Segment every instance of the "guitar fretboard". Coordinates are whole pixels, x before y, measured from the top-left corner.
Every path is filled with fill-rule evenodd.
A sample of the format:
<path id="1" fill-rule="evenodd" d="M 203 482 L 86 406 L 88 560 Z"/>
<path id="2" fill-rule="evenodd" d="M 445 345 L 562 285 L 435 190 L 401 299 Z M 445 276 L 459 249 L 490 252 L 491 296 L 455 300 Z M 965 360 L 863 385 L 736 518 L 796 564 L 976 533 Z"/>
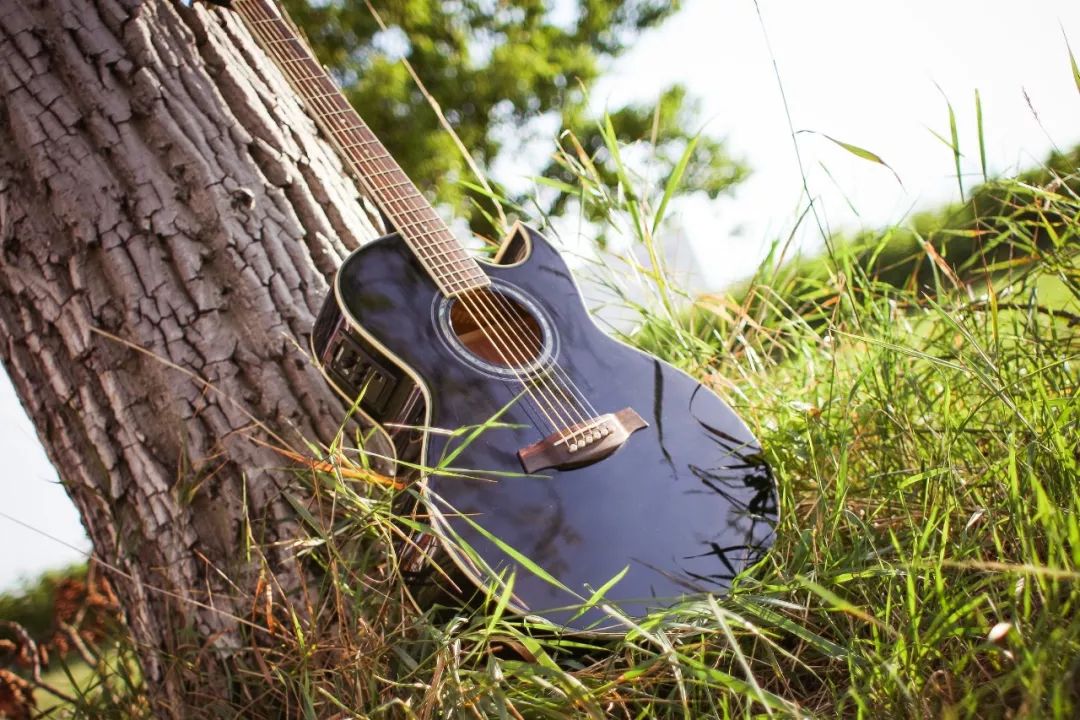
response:
<path id="1" fill-rule="evenodd" d="M 242 17 L 249 30 L 305 103 L 309 112 L 336 147 L 345 163 L 349 165 L 370 197 L 386 215 L 443 293 L 449 297 L 490 284 L 490 280 L 476 261 L 461 245 L 440 217 L 348 102 L 332 78 L 318 61 L 291 21 L 280 12 L 273 0 L 233 0 L 231 7 Z"/>

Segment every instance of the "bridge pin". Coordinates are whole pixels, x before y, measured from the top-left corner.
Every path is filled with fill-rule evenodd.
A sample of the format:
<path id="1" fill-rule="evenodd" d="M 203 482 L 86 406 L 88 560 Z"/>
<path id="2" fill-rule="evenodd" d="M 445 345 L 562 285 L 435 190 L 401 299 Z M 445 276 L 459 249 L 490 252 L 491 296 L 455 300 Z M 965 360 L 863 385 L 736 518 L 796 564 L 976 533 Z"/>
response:
<path id="1" fill-rule="evenodd" d="M 580 446 L 576 443 L 571 443 L 570 442 L 569 447 L 570 452 L 576 452 L 579 447 Z"/>

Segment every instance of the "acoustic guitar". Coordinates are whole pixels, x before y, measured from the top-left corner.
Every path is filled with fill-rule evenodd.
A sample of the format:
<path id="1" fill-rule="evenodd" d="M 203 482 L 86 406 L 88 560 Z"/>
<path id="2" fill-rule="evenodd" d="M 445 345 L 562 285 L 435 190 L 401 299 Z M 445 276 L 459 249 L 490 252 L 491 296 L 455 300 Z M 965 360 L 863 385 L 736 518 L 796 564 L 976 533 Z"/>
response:
<path id="1" fill-rule="evenodd" d="M 327 379 L 376 429 L 393 453 L 425 469 L 415 482 L 421 504 L 414 511 L 430 522 L 431 536 L 453 564 L 454 574 L 479 588 L 512 581 L 509 609 L 551 626 L 573 631 L 603 631 L 619 624 L 605 605 L 634 619 L 697 592 L 720 593 L 770 545 L 778 510 L 774 482 L 757 441 L 742 421 L 715 393 L 678 369 L 607 336 L 593 322 L 568 266 L 553 245 L 531 228 L 515 225 L 491 262 L 482 261 L 465 248 L 348 103 L 295 28 L 270 0 L 234 0 L 228 5 L 240 14 L 395 231 L 356 250 L 343 262 L 313 332 L 313 351 Z M 581 605 L 602 587 L 603 603 Z"/>

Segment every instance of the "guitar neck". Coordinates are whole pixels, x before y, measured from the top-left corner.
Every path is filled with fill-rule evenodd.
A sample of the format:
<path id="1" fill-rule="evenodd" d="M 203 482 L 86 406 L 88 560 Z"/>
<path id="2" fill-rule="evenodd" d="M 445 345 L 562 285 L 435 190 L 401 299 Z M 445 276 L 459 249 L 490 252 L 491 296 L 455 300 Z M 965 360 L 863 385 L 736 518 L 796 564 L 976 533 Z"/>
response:
<path id="1" fill-rule="evenodd" d="M 435 210 L 419 191 L 349 103 L 293 24 L 272 0 L 233 0 L 230 7 L 241 16 L 249 30 L 305 103 L 311 115 L 359 180 L 366 193 L 386 215 L 444 295 L 451 296 L 490 284 L 490 280 L 476 261 L 460 244 Z"/>

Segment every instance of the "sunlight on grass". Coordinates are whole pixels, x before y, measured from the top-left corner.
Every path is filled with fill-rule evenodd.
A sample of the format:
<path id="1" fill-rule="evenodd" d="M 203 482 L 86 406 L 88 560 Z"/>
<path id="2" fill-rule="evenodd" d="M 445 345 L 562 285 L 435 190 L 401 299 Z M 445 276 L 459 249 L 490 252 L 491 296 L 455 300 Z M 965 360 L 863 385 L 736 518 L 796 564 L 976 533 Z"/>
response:
<path id="1" fill-rule="evenodd" d="M 714 717 L 1073 717 L 1079 711 L 1080 653 L 1080 491 L 1078 479 L 1078 234 L 1080 213 L 1077 176 L 1054 175 L 1044 185 L 1000 180 L 967 195 L 981 209 L 953 225 L 918 233 L 899 255 L 890 244 L 901 231 L 887 228 L 807 264 L 781 262 L 786 250 L 779 242 L 752 279 L 731 293 L 692 299 L 667 283 L 662 262 L 663 216 L 679 177 L 654 196 L 619 162 L 619 190 L 613 194 L 568 140 L 559 162 L 578 177 L 577 197 L 639 248 L 636 255 L 605 256 L 592 267 L 596 280 L 637 324 L 624 338 L 694 373 L 717 389 L 760 437 L 779 484 L 782 520 L 773 550 L 723 597 L 702 597 L 644 619 L 623 618 L 597 594 L 588 599 L 628 628 L 616 639 L 562 637 L 505 613 L 511 577 L 468 607 L 430 601 L 413 574 L 431 548 L 420 540 L 427 519 L 401 517 L 401 496 L 385 483 L 363 482 L 338 469 L 355 467 L 356 451 L 346 433 L 287 488 L 307 533 L 294 548 L 316 582 L 304 588 L 301 603 L 272 589 L 252 600 L 248 644 L 274 647 L 251 657 L 247 671 L 230 678 L 235 695 L 215 702 L 256 717 L 260 706 L 289 707 L 299 716 L 685 718 Z M 250 536 L 248 552 L 259 558 L 259 544 Z M 612 139 L 605 152 L 621 152 Z"/>
<path id="2" fill-rule="evenodd" d="M 612 196 L 569 144 L 560 160 L 580 177 L 579 197 L 642 247 L 643 266 L 625 253 L 594 266 L 598 283 L 640 323 L 625 338 L 711 381 L 760 437 L 779 481 L 783 516 L 776 544 L 763 563 L 739 579 L 728 597 L 697 599 L 642 620 L 620 619 L 628 632 L 614 640 L 561 637 L 505 614 L 507 588 L 494 583 L 490 598 L 467 607 L 410 603 L 394 546 L 404 526 L 393 519 L 391 494 L 322 473 L 312 489 L 327 513 L 312 515 L 308 530 L 318 536 L 306 556 L 322 568 L 320 625 L 330 611 L 337 632 L 313 651 L 311 632 L 285 638 L 275 676 L 279 691 L 299 705 L 397 713 L 405 717 L 919 717 L 1070 716 L 1074 710 L 1080 620 L 1075 616 L 1080 538 L 1076 476 L 1078 353 L 1075 318 L 1060 314 L 1077 303 L 1076 178 L 1055 179 L 1054 191 L 999 180 L 1001 214 L 978 216 L 959 267 L 935 251 L 953 230 L 925 236 L 910 278 L 888 283 L 877 272 L 891 231 L 821 259 L 818 274 L 804 275 L 777 250 L 736 294 L 690 299 L 665 281 L 660 247 L 667 196 L 649 197 L 620 163 L 622 191 Z M 620 617 L 598 597 L 589 600 Z"/>
<path id="3" fill-rule="evenodd" d="M 50 686 L 73 696 L 87 693 L 96 682 L 95 671 L 91 666 L 79 659 L 70 663 L 67 668 L 55 667 L 42 674 L 42 680 Z M 34 694 L 38 709 L 43 712 L 66 706 L 65 702 L 51 693 L 42 689 L 37 689 Z"/>

